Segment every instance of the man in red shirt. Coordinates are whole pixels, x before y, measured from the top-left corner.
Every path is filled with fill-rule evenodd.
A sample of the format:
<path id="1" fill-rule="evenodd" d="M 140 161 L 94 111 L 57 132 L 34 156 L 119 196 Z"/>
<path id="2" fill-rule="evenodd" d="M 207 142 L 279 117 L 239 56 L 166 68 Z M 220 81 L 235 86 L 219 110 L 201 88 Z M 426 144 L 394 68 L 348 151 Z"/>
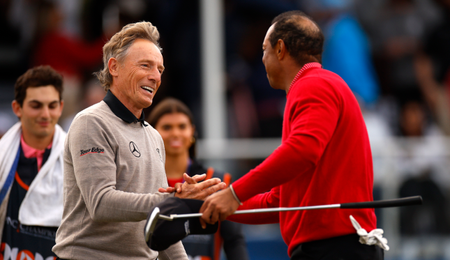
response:
<path id="1" fill-rule="evenodd" d="M 351 214 L 367 232 L 376 228 L 376 217 L 373 209 L 332 209 L 284 212 L 267 214 L 230 215 L 237 209 L 246 209 L 280 207 L 292 207 L 367 201 L 372 201 L 373 175 L 372 156 L 366 127 L 357 100 L 345 82 L 337 75 L 320 67 L 324 37 L 317 24 L 300 11 L 290 11 L 277 16 L 268 30 L 263 43 L 263 60 L 269 82 L 273 88 L 286 91 L 287 96 L 282 133 L 282 144 L 261 164 L 224 190 L 208 197 L 199 211 L 203 213 L 202 221 L 210 223 L 226 219 L 249 224 L 280 223 L 281 234 L 288 247 L 288 254 L 292 259 L 383 259 L 384 252 L 380 247 L 361 244 L 349 218 Z"/>

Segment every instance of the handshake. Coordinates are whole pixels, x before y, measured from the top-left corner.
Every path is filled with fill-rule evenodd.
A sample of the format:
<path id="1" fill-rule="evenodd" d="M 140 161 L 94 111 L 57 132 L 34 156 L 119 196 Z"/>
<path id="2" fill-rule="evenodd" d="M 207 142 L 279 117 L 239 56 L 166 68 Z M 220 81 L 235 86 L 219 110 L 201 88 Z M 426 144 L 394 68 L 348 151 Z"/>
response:
<path id="1" fill-rule="evenodd" d="M 176 183 L 175 187 L 161 188 L 157 191 L 162 192 L 175 193 L 175 197 L 186 199 L 191 199 L 204 200 L 210 195 L 222 189 L 226 188 L 226 184 L 218 178 L 213 178 L 205 180 L 206 174 L 190 176 L 188 174 L 184 173 L 183 177 L 185 182 L 181 183 Z"/>
<path id="2" fill-rule="evenodd" d="M 220 220 L 222 221 L 235 212 L 241 203 L 230 188 L 231 184 L 227 189 L 227 185 L 218 178 L 213 178 L 205 180 L 206 174 L 190 176 L 188 174 L 184 173 L 183 177 L 185 181 L 182 183 L 177 183 L 175 187 L 159 188 L 158 192 L 164 192 L 175 193 L 175 197 L 183 199 L 189 199 L 204 200 L 198 212 L 203 213 L 201 218 L 199 220 L 203 229 L 207 229 L 207 224 L 214 224 Z"/>

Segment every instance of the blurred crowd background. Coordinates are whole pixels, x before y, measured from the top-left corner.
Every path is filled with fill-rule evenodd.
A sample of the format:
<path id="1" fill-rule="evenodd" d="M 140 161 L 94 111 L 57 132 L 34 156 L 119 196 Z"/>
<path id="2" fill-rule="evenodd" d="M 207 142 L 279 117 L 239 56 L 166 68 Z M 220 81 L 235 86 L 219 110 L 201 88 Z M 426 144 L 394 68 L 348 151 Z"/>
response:
<path id="1" fill-rule="evenodd" d="M 420 195 L 425 199 L 424 206 L 378 211 L 379 222 L 391 244 L 392 250 L 386 253 L 386 259 L 450 259 L 450 223 L 449 206 L 450 184 L 449 146 L 450 122 L 450 0 L 222 0 L 224 17 L 227 118 L 226 138 L 280 138 L 285 95 L 284 91 L 276 91 L 269 86 L 263 64 L 261 44 L 267 29 L 275 16 L 284 11 L 299 9 L 310 15 L 321 27 L 325 36 L 323 67 L 339 74 L 348 84 L 359 101 L 367 126 L 374 156 L 375 186 L 375 199 Z M 101 100 L 105 93 L 92 73 L 102 68 L 102 45 L 126 23 L 147 20 L 158 26 L 166 69 L 154 105 L 167 96 L 178 98 L 187 104 L 196 117 L 198 136 L 202 138 L 201 98 L 200 39 L 199 0 L 53 0 L 0 0 L 0 137 L 17 121 L 11 110 L 11 102 L 14 97 L 13 87 L 16 79 L 32 66 L 48 64 L 64 75 L 64 95 L 65 105 L 60 124 L 67 130 L 74 115 L 84 108 Z M 287 259 L 283 242 L 270 227 L 248 228 L 249 247 L 254 259 Z M 235 177 L 239 177 L 264 158 L 260 160 L 242 160 L 228 161 Z M 251 251 L 252 235 L 269 250 Z M 279 245 L 282 249 L 279 257 L 273 257 Z"/>

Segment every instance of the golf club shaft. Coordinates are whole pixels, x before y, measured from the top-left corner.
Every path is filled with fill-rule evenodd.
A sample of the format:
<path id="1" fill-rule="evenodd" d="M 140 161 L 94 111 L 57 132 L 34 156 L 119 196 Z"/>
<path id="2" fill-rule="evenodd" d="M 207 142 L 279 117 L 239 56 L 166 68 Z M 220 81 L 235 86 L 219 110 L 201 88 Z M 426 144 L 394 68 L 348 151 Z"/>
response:
<path id="1" fill-rule="evenodd" d="M 259 209 L 241 210 L 236 211 L 232 214 L 239 214 L 268 213 L 274 212 L 308 210 L 323 209 L 340 208 L 344 209 L 365 208 L 376 208 L 395 207 L 413 205 L 418 205 L 422 204 L 422 200 L 421 196 L 414 196 L 412 197 L 408 197 L 397 199 L 384 200 L 364 202 L 348 203 L 339 204 L 319 205 L 315 206 L 293 207 L 266 208 Z M 165 220 L 169 220 L 181 218 L 188 218 L 201 217 L 203 213 L 192 213 L 190 214 L 173 214 L 169 216 L 159 215 L 159 218 Z"/>

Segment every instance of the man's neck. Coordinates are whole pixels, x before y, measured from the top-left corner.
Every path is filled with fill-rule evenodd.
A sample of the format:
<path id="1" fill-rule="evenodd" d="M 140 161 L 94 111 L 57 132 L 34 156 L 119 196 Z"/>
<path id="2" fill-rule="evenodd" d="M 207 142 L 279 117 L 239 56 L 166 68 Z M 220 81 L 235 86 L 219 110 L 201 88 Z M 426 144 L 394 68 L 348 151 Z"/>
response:
<path id="1" fill-rule="evenodd" d="M 141 116 L 143 109 L 140 109 L 136 108 L 132 105 L 132 101 L 127 99 L 127 98 L 124 94 L 119 91 L 111 89 L 110 90 L 119 101 L 132 113 L 135 117 L 139 119 Z"/>
<path id="2" fill-rule="evenodd" d="M 54 133 L 45 137 L 37 137 L 28 133 L 27 133 L 24 131 L 22 131 L 22 135 L 24 140 L 27 145 L 35 149 L 40 150 L 45 150 L 52 142 Z"/>
<path id="3" fill-rule="evenodd" d="M 180 155 L 171 156 L 166 154 L 166 162 L 165 167 L 167 178 L 172 179 L 174 179 L 181 178 L 186 171 L 188 166 L 189 161 L 189 157 L 187 152 L 186 154 Z"/>
<path id="4" fill-rule="evenodd" d="M 285 60 L 283 64 L 283 70 L 284 74 L 283 81 L 284 90 L 286 91 L 286 95 L 289 91 L 289 89 L 292 82 L 299 71 L 299 70 L 303 67 L 299 65 L 290 57 L 286 59 Z"/>
<path id="5" fill-rule="evenodd" d="M 286 77 L 287 81 L 286 80 L 285 84 L 289 84 L 286 89 L 286 93 L 287 95 L 293 83 L 302 75 L 304 71 L 312 67 L 316 66 L 316 62 L 318 67 L 321 64 L 316 61 L 310 61 L 306 62 L 300 66 L 296 66 L 292 65 L 291 67 L 292 69 L 287 72 L 287 75 L 289 76 Z"/>

